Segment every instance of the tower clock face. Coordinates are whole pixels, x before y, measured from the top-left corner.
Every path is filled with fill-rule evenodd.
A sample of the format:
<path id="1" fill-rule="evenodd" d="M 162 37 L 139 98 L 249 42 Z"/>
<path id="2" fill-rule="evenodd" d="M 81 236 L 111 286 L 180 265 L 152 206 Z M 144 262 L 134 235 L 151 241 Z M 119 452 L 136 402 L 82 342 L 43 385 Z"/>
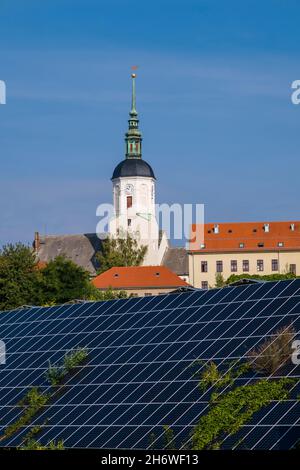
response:
<path id="1" fill-rule="evenodd" d="M 133 193 L 133 186 L 131 184 L 127 184 L 125 188 L 125 193 L 128 195 L 132 195 Z"/>

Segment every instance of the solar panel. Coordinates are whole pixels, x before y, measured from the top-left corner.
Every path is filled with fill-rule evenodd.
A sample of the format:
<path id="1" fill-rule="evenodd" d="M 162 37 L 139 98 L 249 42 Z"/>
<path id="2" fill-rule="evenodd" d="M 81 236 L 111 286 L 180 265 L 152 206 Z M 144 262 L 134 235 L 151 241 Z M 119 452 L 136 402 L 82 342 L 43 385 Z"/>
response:
<path id="1" fill-rule="evenodd" d="M 193 366 L 198 359 L 205 362 L 214 361 L 220 368 L 229 361 L 245 359 L 246 354 L 281 327 L 292 325 L 299 334 L 300 294 L 300 278 L 289 281 L 272 282 L 152 297 L 121 299 L 111 301 L 50 307 L 18 309 L 0 314 L 0 339 L 6 343 L 6 364 L 0 366 L 0 446 L 19 446 L 32 427 L 41 426 L 38 438 L 41 443 L 63 439 L 65 447 L 143 449 L 149 448 L 152 437 L 154 448 L 163 448 L 164 424 L 172 429 L 177 448 L 189 447 L 193 427 L 209 408 L 210 391 L 200 391 L 199 378 L 195 376 Z M 300 438 L 300 405 L 298 399 L 299 387 L 296 383 L 288 399 L 282 401 L 276 400 L 256 413 L 236 434 L 225 437 L 222 441 L 222 448 L 274 449 L 291 448 Z M 48 383 L 45 376 L 49 364 L 60 363 L 67 352 L 79 347 L 88 349 L 88 359 L 82 366 L 77 366 L 77 373 L 68 375 L 62 386 L 55 388 Z M 8 438 L 3 439 L 3 431 L 23 414 L 20 401 L 34 385 L 43 392 L 52 394 L 51 399 L 32 419 Z M 257 372 L 250 371 L 235 380 L 237 385 L 254 383 L 259 376 Z M 281 375 L 299 378 L 299 366 L 290 363 L 282 370 Z"/>

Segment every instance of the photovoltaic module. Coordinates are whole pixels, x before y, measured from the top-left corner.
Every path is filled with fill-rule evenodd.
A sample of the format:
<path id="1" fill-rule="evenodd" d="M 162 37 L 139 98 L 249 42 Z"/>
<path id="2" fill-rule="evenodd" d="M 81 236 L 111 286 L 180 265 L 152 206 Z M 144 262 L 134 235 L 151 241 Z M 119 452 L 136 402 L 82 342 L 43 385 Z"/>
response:
<path id="1" fill-rule="evenodd" d="M 38 440 L 45 445 L 52 440 L 63 440 L 65 447 L 127 449 L 163 448 L 164 426 L 172 428 L 175 448 L 189 448 L 192 430 L 201 416 L 208 412 L 210 395 L 199 387 L 199 378 L 195 372 L 212 361 L 221 368 L 231 361 L 243 361 L 250 351 L 280 328 L 290 325 L 299 333 L 300 325 L 300 279 L 287 281 L 271 282 L 150 297 L 121 299 L 103 302 L 90 302 L 45 308 L 33 307 L 0 313 L 0 339 L 6 344 L 6 364 L 0 365 L 0 446 L 20 446 L 25 436 L 33 426 L 40 426 Z M 299 386 L 295 383 L 289 398 L 271 403 L 257 412 L 238 432 L 225 438 L 221 448 L 274 449 L 288 449 L 293 447 L 300 438 L 300 419 Z M 60 364 L 66 353 L 77 348 L 86 348 L 88 355 L 85 363 L 77 367 L 75 373 L 69 374 L 61 385 L 51 386 L 45 377 L 49 364 Z M 8 438 L 3 438 L 6 428 L 22 416 L 23 410 L 20 401 L 32 387 L 39 387 L 39 391 L 52 397 L 33 418 Z M 280 371 L 279 376 L 299 378 L 299 366 L 291 361 Z M 260 377 L 259 372 L 249 371 L 237 379 L 238 385 L 255 383 Z M 277 379 L 278 375 L 270 375 L 270 380 Z"/>

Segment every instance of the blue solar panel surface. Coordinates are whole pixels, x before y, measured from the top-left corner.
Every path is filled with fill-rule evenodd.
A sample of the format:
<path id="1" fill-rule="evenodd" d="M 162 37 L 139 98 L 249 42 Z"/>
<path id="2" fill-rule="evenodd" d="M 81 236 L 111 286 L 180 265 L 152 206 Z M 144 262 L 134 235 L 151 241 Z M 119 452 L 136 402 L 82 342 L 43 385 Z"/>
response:
<path id="1" fill-rule="evenodd" d="M 292 324 L 299 334 L 300 324 L 300 279 L 152 297 L 121 299 L 111 301 L 40 308 L 21 309 L 0 314 L 0 339 L 5 341 L 7 353 L 6 365 L 0 365 L 0 434 L 22 414 L 22 408 L 17 404 L 32 386 L 38 386 L 43 393 L 52 390 L 45 377 L 49 361 L 53 364 L 62 361 L 66 352 L 78 347 L 88 347 L 88 360 L 74 375 L 70 375 L 50 403 L 33 420 L 8 439 L 0 441 L 0 446 L 19 446 L 26 433 L 35 425 L 43 425 L 38 439 L 44 444 L 53 439 L 63 439 L 65 447 L 98 448 L 147 448 L 150 444 L 150 435 L 155 436 L 154 448 L 162 447 L 163 425 L 169 425 L 174 432 L 177 448 L 186 447 L 190 439 L 190 434 L 199 417 L 208 411 L 209 392 L 201 392 L 192 366 L 197 360 L 212 361 L 221 366 L 229 361 L 243 359 L 249 351 L 281 327 Z M 300 392 L 297 384 L 288 399 L 280 402 L 275 401 L 257 413 L 236 435 L 225 438 L 222 444 L 223 448 L 234 448 L 241 439 L 246 449 L 272 449 L 291 448 L 300 437 L 300 405 L 297 396 Z M 299 366 L 289 363 L 281 373 L 287 376 L 299 378 Z M 238 385 L 254 382 L 258 373 L 249 372 L 237 380 Z"/>

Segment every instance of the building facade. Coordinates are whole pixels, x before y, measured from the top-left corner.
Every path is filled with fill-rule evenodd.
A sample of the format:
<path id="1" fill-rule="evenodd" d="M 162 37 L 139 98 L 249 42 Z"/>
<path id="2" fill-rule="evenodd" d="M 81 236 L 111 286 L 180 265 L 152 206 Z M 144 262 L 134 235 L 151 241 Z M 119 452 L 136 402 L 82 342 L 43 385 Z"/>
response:
<path id="1" fill-rule="evenodd" d="M 189 259 L 189 283 L 195 287 L 207 289 L 215 286 L 217 274 L 221 275 L 225 281 L 233 274 L 265 275 L 291 273 L 300 275 L 300 221 L 292 221 L 290 222 L 266 222 L 205 224 L 204 229 L 204 242 L 198 247 L 192 236 L 188 253 Z M 194 234 L 201 227 L 193 226 L 192 230 Z"/>

